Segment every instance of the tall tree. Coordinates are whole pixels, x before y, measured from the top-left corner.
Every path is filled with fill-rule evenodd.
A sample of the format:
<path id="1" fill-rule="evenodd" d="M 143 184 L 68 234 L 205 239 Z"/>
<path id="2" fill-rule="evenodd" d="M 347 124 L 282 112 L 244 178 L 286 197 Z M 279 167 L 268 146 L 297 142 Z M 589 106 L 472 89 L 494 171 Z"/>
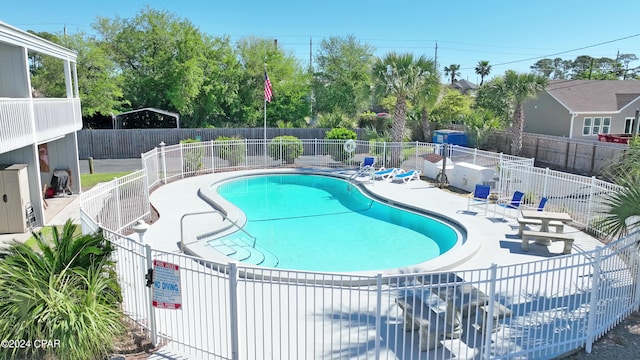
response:
<path id="1" fill-rule="evenodd" d="M 639 60 L 638 59 L 638 57 L 634 54 L 620 54 L 616 57 L 618 61 L 622 62 L 623 66 L 623 72 L 622 79 L 625 80 L 629 78 L 633 78 L 638 70 L 637 68 L 635 69 L 630 69 L 629 66 L 630 62 Z"/>
<path id="2" fill-rule="evenodd" d="M 458 64 L 452 64 L 449 66 L 444 68 L 445 76 L 450 76 L 450 83 L 452 84 L 456 81 L 456 77 L 461 75 L 460 71 L 459 71 L 461 66 Z"/>
<path id="3" fill-rule="evenodd" d="M 116 64 L 109 59 L 105 51 L 105 44 L 101 44 L 94 38 L 86 36 L 82 33 L 67 35 L 66 41 L 70 48 L 75 50 L 78 54 L 77 66 L 79 91 L 82 103 L 82 116 L 87 117 L 96 114 L 108 115 L 112 113 L 119 113 L 128 105 L 128 101 L 124 98 L 123 85 L 123 77 L 116 69 Z"/>
<path id="4" fill-rule="evenodd" d="M 117 17 L 113 19 L 99 18 L 95 28 L 108 46 L 109 54 L 118 65 L 125 82 L 124 93 L 132 108 L 155 107 L 180 113 L 185 126 L 192 126 L 197 123 L 196 116 L 197 102 L 202 100 L 202 92 L 206 91 L 207 77 L 213 73 L 208 71 L 209 67 L 222 65 L 210 61 L 211 40 L 199 31 L 190 21 L 179 18 L 173 13 L 146 8 L 131 19 L 122 19 Z M 228 95 L 219 93 L 218 99 Z M 233 78 L 227 78 L 223 81 L 233 81 Z M 228 96 L 233 96 L 233 91 L 229 91 Z M 209 79 L 215 81 L 222 79 Z"/>
<path id="5" fill-rule="evenodd" d="M 484 81 L 484 78 L 490 74 L 492 67 L 489 63 L 489 61 L 484 60 L 480 60 L 482 61 L 479 61 L 475 68 L 475 72 L 481 77 L 480 86 L 482 86 Z"/>
<path id="6" fill-rule="evenodd" d="M 376 83 L 378 92 L 395 96 L 396 100 L 394 109 L 391 141 L 396 142 L 402 142 L 404 135 L 406 123 L 407 102 L 416 99 L 433 74 L 434 64 L 432 60 L 422 56 L 415 58 L 411 53 L 399 54 L 391 52 L 381 59 L 377 59 L 373 68 L 373 73 L 377 81 Z M 399 158 L 399 153 L 394 155 Z"/>
<path id="7" fill-rule="evenodd" d="M 369 104 L 370 92 L 371 70 L 374 59 L 373 53 L 374 48 L 369 45 L 359 42 L 352 34 L 345 37 L 331 37 L 321 41 L 320 48 L 316 56 L 317 70 L 314 76 L 314 92 L 317 112 L 326 113 L 338 112 L 354 117 L 359 113 L 367 109 Z"/>
<path id="8" fill-rule="evenodd" d="M 64 35 L 58 35 L 46 33 L 33 33 L 38 36 L 76 51 L 78 56 L 76 61 L 79 93 L 82 103 L 82 113 L 84 117 L 91 116 L 97 113 L 107 115 L 120 112 L 127 103 L 123 98 L 122 83 L 122 76 L 116 70 L 116 64 L 108 58 L 101 43 L 83 33 Z M 49 97 L 66 97 L 66 91 L 64 79 L 63 62 L 58 59 L 36 53 L 29 55 L 31 62 L 32 86 L 37 94 Z"/>

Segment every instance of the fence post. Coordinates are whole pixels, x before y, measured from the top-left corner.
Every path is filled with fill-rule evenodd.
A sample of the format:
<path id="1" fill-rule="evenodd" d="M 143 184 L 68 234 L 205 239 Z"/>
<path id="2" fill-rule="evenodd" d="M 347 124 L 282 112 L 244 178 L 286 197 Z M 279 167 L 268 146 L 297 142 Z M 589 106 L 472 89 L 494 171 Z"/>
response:
<path id="1" fill-rule="evenodd" d="M 382 295 L 382 274 L 378 273 L 376 276 L 376 303 L 375 326 L 375 359 L 378 360 L 380 359 L 380 344 L 382 320 L 381 319 Z"/>
<path id="2" fill-rule="evenodd" d="M 476 165 L 477 161 L 477 155 L 478 149 L 476 148 L 474 148 L 473 159 L 473 164 Z"/>
<path id="3" fill-rule="evenodd" d="M 184 170 L 185 169 L 184 162 L 184 156 L 183 149 L 186 144 L 184 144 L 181 142 L 177 143 L 180 147 L 180 161 L 181 167 L 180 165 L 181 173 L 181 178 L 183 178 L 185 177 Z"/>
<path id="4" fill-rule="evenodd" d="M 635 307 L 634 311 L 638 311 L 638 306 L 640 303 L 640 266 L 638 266 L 638 261 L 637 256 L 634 256 L 633 266 L 635 269 L 635 279 L 636 287 L 634 303 Z M 633 233 L 635 234 L 629 234 L 628 237 L 635 236 L 633 237 L 638 238 L 638 232 Z M 638 240 L 637 238 L 634 242 L 634 243 L 638 244 Z"/>
<path id="5" fill-rule="evenodd" d="M 164 142 L 160 142 L 160 146 L 162 165 L 162 174 L 163 184 L 165 184 L 167 183 L 166 176 L 166 164 L 165 145 L 166 145 Z"/>
<path id="6" fill-rule="evenodd" d="M 591 178 L 591 182 L 589 192 L 589 198 L 587 206 L 587 216 L 585 226 L 586 224 L 587 229 L 591 229 L 591 222 L 590 224 L 591 217 L 593 198 L 594 200 L 595 183 L 596 179 L 594 175 Z"/>
<path id="7" fill-rule="evenodd" d="M 386 143 L 387 145 L 386 141 L 384 142 L 383 143 L 383 163 L 386 168 L 387 164 L 387 161 L 386 156 L 387 158 L 386 154 L 387 156 L 386 147 Z"/>
<path id="8" fill-rule="evenodd" d="M 600 272 L 602 252 L 602 247 L 598 246 L 595 251 L 595 258 L 593 261 L 593 265 L 594 269 L 589 308 L 589 312 L 587 320 L 587 329 L 585 349 L 586 354 L 590 354 L 592 350 L 592 346 L 595 339 L 595 335 L 594 333 L 596 325 L 597 305 L 599 299 L 598 290 L 600 287 Z"/>
<path id="9" fill-rule="evenodd" d="M 148 287 L 148 292 L 149 300 L 148 298 L 149 316 L 149 329 L 151 338 L 151 342 L 154 347 L 157 345 L 157 326 L 156 322 L 155 309 L 153 306 L 153 283 L 150 284 L 152 285 Z M 152 249 L 150 244 L 145 244 L 145 251 L 146 269 L 153 269 L 152 253 Z"/>
<path id="10" fill-rule="evenodd" d="M 236 263 L 232 262 L 229 265 L 229 300 L 230 312 L 229 316 L 230 320 L 230 334 L 231 342 L 232 360 L 236 360 L 239 359 L 239 331 L 238 327 L 237 288 L 237 267 Z"/>
<path id="11" fill-rule="evenodd" d="M 116 203 L 116 211 L 117 223 L 116 221 L 117 229 L 116 233 L 120 233 L 122 229 L 121 220 L 121 213 L 120 198 L 119 181 L 117 177 L 114 180 L 115 190 L 114 188 L 115 193 Z"/>
<path id="12" fill-rule="evenodd" d="M 545 197 L 547 196 L 547 192 L 549 175 L 549 169 L 547 166 L 545 169 L 544 183 L 543 188 L 543 192 L 542 196 Z"/>
<path id="13" fill-rule="evenodd" d="M 494 324 L 492 319 L 494 319 L 494 306 L 489 306 L 488 308 L 486 329 L 485 330 L 485 335 L 483 347 L 484 349 L 484 359 L 491 359 L 491 352 L 492 348 L 490 345 L 492 342 L 492 332 Z M 490 275 L 489 292 L 488 297 L 490 302 L 494 301 L 496 290 L 497 270 L 497 266 L 494 262 L 490 269 Z"/>

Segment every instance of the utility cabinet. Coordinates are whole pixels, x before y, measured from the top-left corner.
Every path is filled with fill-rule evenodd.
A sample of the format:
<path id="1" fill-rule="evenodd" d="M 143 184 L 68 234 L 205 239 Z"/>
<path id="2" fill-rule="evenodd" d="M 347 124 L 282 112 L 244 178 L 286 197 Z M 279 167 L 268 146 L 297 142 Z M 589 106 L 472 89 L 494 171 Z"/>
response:
<path id="1" fill-rule="evenodd" d="M 0 165 L 0 233 L 23 233 L 28 231 L 29 227 L 27 215 L 27 206 L 30 202 L 29 186 L 27 168 L 27 164 L 16 164 L 12 165 Z"/>

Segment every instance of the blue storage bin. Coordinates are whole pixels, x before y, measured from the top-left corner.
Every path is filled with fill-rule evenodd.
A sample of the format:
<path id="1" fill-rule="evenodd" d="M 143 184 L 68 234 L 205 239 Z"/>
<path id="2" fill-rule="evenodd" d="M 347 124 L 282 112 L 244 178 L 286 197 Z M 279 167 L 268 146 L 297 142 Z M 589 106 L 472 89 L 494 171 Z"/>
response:
<path id="1" fill-rule="evenodd" d="M 467 135 L 463 131 L 455 130 L 435 130 L 432 138 L 432 142 L 438 144 L 443 144 L 445 143 L 454 145 L 467 146 L 468 142 Z"/>

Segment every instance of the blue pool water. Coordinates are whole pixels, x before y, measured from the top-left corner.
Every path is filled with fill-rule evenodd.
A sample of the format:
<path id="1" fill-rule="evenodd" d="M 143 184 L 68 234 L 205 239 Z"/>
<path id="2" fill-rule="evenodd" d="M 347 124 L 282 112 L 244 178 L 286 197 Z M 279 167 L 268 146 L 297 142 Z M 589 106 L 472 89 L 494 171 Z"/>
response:
<path id="1" fill-rule="evenodd" d="M 435 219 L 372 200 L 346 181 L 328 176 L 284 174 L 253 176 L 233 180 L 219 186 L 216 191 L 224 198 L 238 207 L 246 214 L 247 222 L 244 229 L 256 238 L 256 246 L 277 257 L 277 268 L 316 271 L 360 271 L 390 269 L 415 265 L 436 257 L 451 249 L 458 241 L 459 233 L 450 226 Z M 239 242 L 251 242 L 243 232 L 238 231 L 223 238 L 209 241 L 210 246 L 237 238 Z"/>

